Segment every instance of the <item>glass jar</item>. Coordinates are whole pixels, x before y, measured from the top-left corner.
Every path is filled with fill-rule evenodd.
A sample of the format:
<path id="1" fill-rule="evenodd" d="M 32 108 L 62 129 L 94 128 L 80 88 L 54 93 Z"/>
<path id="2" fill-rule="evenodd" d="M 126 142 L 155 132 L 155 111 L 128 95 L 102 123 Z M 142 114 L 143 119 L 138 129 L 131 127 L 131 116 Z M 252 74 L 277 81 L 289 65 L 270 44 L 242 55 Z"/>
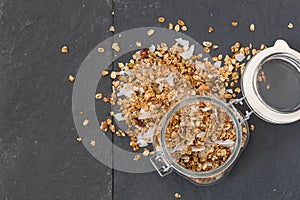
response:
<path id="1" fill-rule="evenodd" d="M 249 139 L 249 131 L 247 121 L 251 114 L 254 113 L 262 119 L 269 122 L 277 124 L 282 124 L 294 122 L 300 119 L 300 54 L 296 51 L 291 49 L 284 40 L 278 40 L 273 47 L 267 48 L 256 55 L 248 62 L 242 78 L 242 86 L 243 98 L 235 101 L 238 102 L 245 100 L 251 109 L 244 117 L 234 106 L 233 103 L 226 103 L 213 96 L 191 96 L 182 100 L 173 107 L 162 119 L 155 131 L 153 142 L 156 153 L 150 160 L 153 165 L 160 175 L 164 176 L 172 172 L 173 170 L 197 184 L 204 185 L 209 185 L 217 182 L 223 179 L 231 170 L 243 150 L 246 146 Z M 204 111 L 199 111 L 199 115 L 192 116 L 195 118 L 188 118 L 189 123 L 182 124 L 181 121 L 187 118 L 192 111 L 191 106 L 199 104 L 199 108 L 204 103 L 219 111 L 222 115 L 226 115 L 226 120 L 214 117 L 210 120 L 210 124 L 215 122 L 216 129 L 206 128 L 204 134 L 199 133 L 203 137 L 195 138 L 192 142 L 189 138 L 189 131 L 193 131 L 195 127 L 194 123 L 198 121 L 205 121 L 202 115 Z M 234 141 L 229 148 L 225 147 L 229 143 L 224 139 L 222 144 L 218 143 L 219 139 L 211 137 L 222 127 L 228 123 L 232 124 L 231 128 L 232 130 Z M 217 153 L 209 157 L 213 147 L 209 145 L 213 145 L 214 151 L 227 150 L 229 155 L 219 158 Z M 172 123 L 172 118 L 179 120 L 179 116 L 181 117 L 176 128 L 177 132 L 170 128 L 169 124 Z M 219 159 L 223 159 L 222 162 L 212 162 L 211 158 Z M 196 156 L 207 150 L 206 157 Z M 195 148 L 192 146 L 199 142 L 201 148 Z M 180 143 L 182 149 L 177 150 Z M 213 111 L 210 111 L 210 116 L 212 116 Z M 188 113 L 179 115 L 176 113 Z M 194 148 L 197 152 L 192 152 Z"/>

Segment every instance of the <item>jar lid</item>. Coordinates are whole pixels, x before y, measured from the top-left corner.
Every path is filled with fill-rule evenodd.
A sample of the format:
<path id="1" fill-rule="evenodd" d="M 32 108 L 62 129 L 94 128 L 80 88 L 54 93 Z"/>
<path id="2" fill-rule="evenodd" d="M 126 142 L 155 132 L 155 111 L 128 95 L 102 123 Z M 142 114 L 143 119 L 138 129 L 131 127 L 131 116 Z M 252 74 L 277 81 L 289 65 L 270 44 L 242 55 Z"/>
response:
<path id="1" fill-rule="evenodd" d="M 277 40 L 274 46 L 261 51 L 249 61 L 244 72 L 242 80 L 242 91 L 248 105 L 252 108 L 256 115 L 266 121 L 277 124 L 282 124 L 294 122 L 300 119 L 300 53 L 290 48 L 286 42 L 282 40 Z"/>

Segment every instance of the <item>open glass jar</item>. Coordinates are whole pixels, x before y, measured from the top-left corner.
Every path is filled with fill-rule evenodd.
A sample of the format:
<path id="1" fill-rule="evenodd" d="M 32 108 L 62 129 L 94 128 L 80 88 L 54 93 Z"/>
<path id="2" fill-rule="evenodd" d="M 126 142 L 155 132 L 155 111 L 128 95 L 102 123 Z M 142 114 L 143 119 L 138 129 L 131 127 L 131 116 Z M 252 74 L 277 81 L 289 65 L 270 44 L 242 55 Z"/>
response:
<path id="1" fill-rule="evenodd" d="M 245 100 L 251 109 L 244 117 L 231 103 L 226 103 L 213 96 L 195 96 L 187 97 L 175 105 L 162 119 L 155 131 L 153 142 L 156 153 L 150 160 L 153 165 L 161 176 L 165 176 L 174 170 L 195 183 L 202 185 L 209 185 L 221 180 L 228 174 L 248 142 L 249 134 L 247 120 L 252 113 L 254 113 L 265 121 L 278 124 L 282 124 L 294 122 L 300 119 L 300 55 L 297 51 L 293 50 L 282 40 L 278 40 L 273 47 L 268 48 L 260 52 L 249 61 L 244 72 L 242 79 L 242 89 L 244 97 L 238 101 Z"/>

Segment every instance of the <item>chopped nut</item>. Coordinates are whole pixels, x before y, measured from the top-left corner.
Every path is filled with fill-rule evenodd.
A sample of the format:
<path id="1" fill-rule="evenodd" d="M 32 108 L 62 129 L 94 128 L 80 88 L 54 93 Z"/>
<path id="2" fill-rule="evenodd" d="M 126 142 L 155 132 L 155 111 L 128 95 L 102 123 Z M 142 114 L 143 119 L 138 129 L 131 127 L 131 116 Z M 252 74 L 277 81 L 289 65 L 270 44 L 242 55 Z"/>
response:
<path id="1" fill-rule="evenodd" d="M 100 53 L 104 53 L 105 49 L 100 47 L 99 49 L 98 47 L 98 52 Z"/>
<path id="2" fill-rule="evenodd" d="M 109 118 L 106 120 L 107 124 L 107 125 L 111 125 L 112 124 L 112 120 Z"/>
<path id="3" fill-rule="evenodd" d="M 102 129 L 105 133 L 108 129 L 108 126 L 107 121 L 102 121 L 101 124 L 100 129 L 101 127 L 101 131 Z"/>
<path id="4" fill-rule="evenodd" d="M 208 41 L 203 41 L 203 46 L 207 47 L 211 47 L 212 46 L 212 42 Z"/>
<path id="5" fill-rule="evenodd" d="M 68 78 L 70 82 L 72 82 L 76 79 L 75 78 L 73 75 L 69 75 L 69 78 Z"/>
<path id="6" fill-rule="evenodd" d="M 187 31 L 187 27 L 186 26 L 182 26 L 181 29 L 183 31 Z"/>
<path id="7" fill-rule="evenodd" d="M 205 47 L 203 48 L 204 52 L 209 53 L 210 52 L 210 48 L 209 47 Z"/>
<path id="8" fill-rule="evenodd" d="M 148 156 L 150 153 L 150 151 L 146 148 L 144 148 L 143 155 L 144 156 Z"/>
<path id="9" fill-rule="evenodd" d="M 250 126 L 250 130 L 253 131 L 254 131 L 255 127 L 252 123 Z"/>
<path id="10" fill-rule="evenodd" d="M 64 53 L 68 53 L 68 47 L 67 46 L 63 46 L 61 49 L 61 52 Z"/>
<path id="11" fill-rule="evenodd" d="M 82 140 L 82 138 L 81 137 L 77 137 L 76 139 L 78 143 L 79 141 L 79 144 Z"/>
<path id="12" fill-rule="evenodd" d="M 101 74 L 103 75 L 101 76 L 106 76 L 110 73 L 109 72 L 108 70 L 103 70 Z"/>
<path id="13" fill-rule="evenodd" d="M 91 140 L 90 144 L 92 147 L 96 146 L 96 141 L 95 140 Z"/>
<path id="14" fill-rule="evenodd" d="M 213 45 L 212 48 L 213 50 L 218 49 L 219 46 L 217 45 Z"/>
<path id="15" fill-rule="evenodd" d="M 112 45 L 112 49 L 116 51 L 117 52 L 121 51 L 120 50 L 119 43 L 113 43 Z"/>
<path id="16" fill-rule="evenodd" d="M 178 25 L 183 26 L 185 25 L 185 22 L 182 20 L 180 18 L 177 22 Z"/>
<path id="17" fill-rule="evenodd" d="M 137 154 L 135 155 L 133 160 L 136 161 L 140 160 L 141 156 L 140 154 Z"/>
<path id="18" fill-rule="evenodd" d="M 249 28 L 252 33 L 255 29 L 255 25 L 253 24 L 251 24 Z"/>
<path id="19" fill-rule="evenodd" d="M 88 119 L 84 119 L 83 124 L 83 126 L 87 126 L 89 122 L 89 120 Z"/>
<path id="20" fill-rule="evenodd" d="M 113 71 L 111 73 L 111 79 L 115 79 L 117 76 L 117 72 Z"/>
<path id="21" fill-rule="evenodd" d="M 114 116 L 115 113 L 112 111 L 110 111 L 110 116 Z"/>
<path id="22" fill-rule="evenodd" d="M 209 33 L 211 33 L 215 30 L 214 29 L 213 27 L 209 27 L 208 30 Z"/>
<path id="23" fill-rule="evenodd" d="M 165 22 L 165 18 L 163 17 L 159 17 L 158 20 L 158 22 L 162 23 Z"/>
<path id="24" fill-rule="evenodd" d="M 136 46 L 141 47 L 142 45 L 143 44 L 139 41 L 136 41 Z"/>
<path id="25" fill-rule="evenodd" d="M 153 29 L 149 29 L 147 32 L 147 36 L 152 36 L 154 34 L 155 30 Z"/>
<path id="26" fill-rule="evenodd" d="M 237 89 L 236 87 L 234 91 L 237 93 L 240 93 L 241 91 L 241 90 L 238 86 Z"/>
<path id="27" fill-rule="evenodd" d="M 270 88 L 270 84 L 267 84 L 266 89 L 269 90 Z"/>
<path id="28" fill-rule="evenodd" d="M 119 62 L 118 65 L 118 66 L 122 71 L 125 67 L 124 63 Z"/>
<path id="29" fill-rule="evenodd" d="M 108 97 L 104 97 L 103 100 L 105 102 L 109 102 L 110 100 L 110 98 Z"/>
<path id="30" fill-rule="evenodd" d="M 233 27 L 237 27 L 238 26 L 238 22 L 237 21 L 233 21 L 232 24 Z"/>
<path id="31" fill-rule="evenodd" d="M 110 32 L 115 32 L 115 27 L 113 26 L 112 25 L 109 29 Z"/>
<path id="32" fill-rule="evenodd" d="M 115 126 L 112 124 L 110 124 L 109 127 L 112 133 L 113 132 L 114 134 L 115 130 Z"/>
<path id="33" fill-rule="evenodd" d="M 95 96 L 96 99 L 101 99 L 102 97 L 102 93 L 97 93 Z"/>
<path id="34" fill-rule="evenodd" d="M 180 28 L 181 27 L 177 24 L 176 23 L 174 30 L 177 32 L 179 32 Z"/>
<path id="35" fill-rule="evenodd" d="M 181 195 L 179 193 L 175 193 L 175 195 L 174 195 L 176 199 L 177 199 L 181 198 Z"/>
<path id="36" fill-rule="evenodd" d="M 294 25 L 291 23 L 289 23 L 288 26 L 289 29 L 293 29 Z"/>
<path id="37" fill-rule="evenodd" d="M 169 22 L 168 29 L 172 30 L 173 29 L 173 25 L 174 24 L 170 23 Z"/>

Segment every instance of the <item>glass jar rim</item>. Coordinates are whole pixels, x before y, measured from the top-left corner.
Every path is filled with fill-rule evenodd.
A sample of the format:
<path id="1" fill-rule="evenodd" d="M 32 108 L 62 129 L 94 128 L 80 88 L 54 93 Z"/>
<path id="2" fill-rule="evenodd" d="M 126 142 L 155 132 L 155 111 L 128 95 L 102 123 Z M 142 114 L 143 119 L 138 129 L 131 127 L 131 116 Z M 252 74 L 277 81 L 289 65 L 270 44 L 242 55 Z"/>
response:
<path id="1" fill-rule="evenodd" d="M 182 100 L 173 107 L 171 109 L 167 114 L 162 123 L 162 127 L 160 133 L 161 146 L 162 152 L 167 161 L 176 171 L 186 176 L 196 178 L 205 178 L 216 175 L 224 171 L 232 166 L 237 159 L 239 155 L 240 151 L 240 147 L 242 140 L 242 133 L 238 118 L 235 112 L 231 109 L 229 105 L 222 101 L 214 97 L 204 96 L 195 96 L 191 97 L 188 97 Z M 219 107 L 225 110 L 232 120 L 236 131 L 236 139 L 234 147 L 233 152 L 227 160 L 221 165 L 215 169 L 209 171 L 201 172 L 197 172 L 189 170 L 179 165 L 174 159 L 167 148 L 166 142 L 164 138 L 165 138 L 166 134 L 166 128 L 171 117 L 175 112 L 185 106 L 195 102 L 200 102 L 198 101 L 203 101 L 210 102 Z"/>

